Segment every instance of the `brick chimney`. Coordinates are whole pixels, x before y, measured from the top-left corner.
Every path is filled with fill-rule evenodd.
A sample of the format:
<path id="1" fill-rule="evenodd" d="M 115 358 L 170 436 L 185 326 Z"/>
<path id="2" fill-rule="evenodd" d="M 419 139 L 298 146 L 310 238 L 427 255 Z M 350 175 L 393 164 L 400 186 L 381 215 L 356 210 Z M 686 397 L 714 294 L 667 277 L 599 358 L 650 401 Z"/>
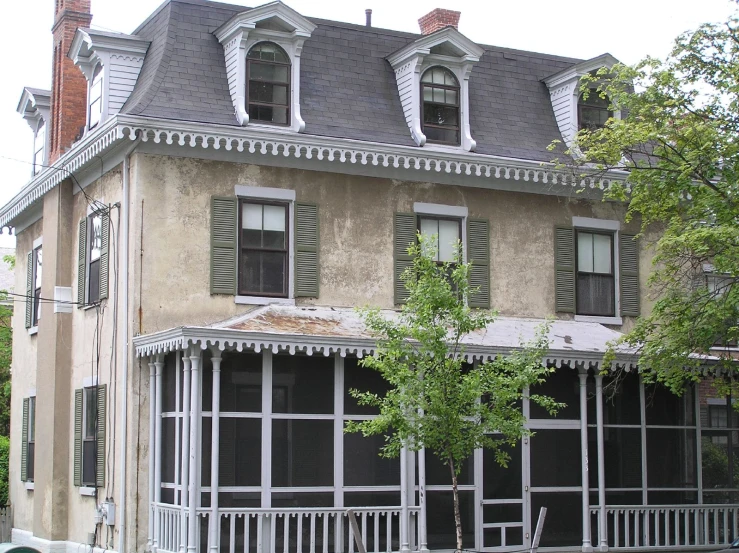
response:
<path id="1" fill-rule="evenodd" d="M 56 161 L 72 144 L 86 123 L 87 103 L 87 81 L 80 70 L 67 55 L 77 29 L 89 27 L 92 18 L 89 0 L 55 0 L 55 21 L 52 28 L 53 38 L 53 50 L 50 141 L 50 163 Z"/>
<path id="2" fill-rule="evenodd" d="M 427 35 L 435 32 L 448 26 L 452 26 L 457 30 L 461 12 L 456 11 L 436 8 L 418 20 L 422 35 Z"/>

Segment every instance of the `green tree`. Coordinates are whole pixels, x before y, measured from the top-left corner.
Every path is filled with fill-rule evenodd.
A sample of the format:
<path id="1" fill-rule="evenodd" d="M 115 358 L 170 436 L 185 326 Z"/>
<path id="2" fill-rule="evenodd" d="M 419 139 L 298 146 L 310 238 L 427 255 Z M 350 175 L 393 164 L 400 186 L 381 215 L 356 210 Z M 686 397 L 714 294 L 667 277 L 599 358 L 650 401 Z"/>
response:
<path id="1" fill-rule="evenodd" d="M 470 309 L 466 303 L 471 291 L 468 279 L 470 265 L 459 262 L 436 264 L 427 242 L 419 235 L 420 245 L 408 249 L 415 261 L 402 277 L 410 297 L 396 318 L 386 318 L 376 308 L 361 311 L 366 326 L 377 338 L 376 354 L 363 359 L 362 364 L 379 372 L 390 386 L 386 396 L 351 389 L 351 393 L 361 404 L 378 407 L 380 415 L 371 420 L 347 423 L 346 432 L 360 432 L 365 436 L 381 434 L 386 436 L 386 443 L 381 453 L 385 457 L 397 457 L 403 447 L 414 452 L 424 447 L 449 467 L 453 492 L 457 550 L 462 550 L 462 529 L 457 482 L 462 466 L 477 448 L 488 448 L 494 451 L 498 462 L 505 467 L 510 457 L 501 449 L 506 444 L 514 445 L 521 436 L 528 434 L 519 405 L 526 387 L 542 382 L 551 370 L 542 364 L 542 359 L 548 347 L 548 324 L 541 327 L 535 340 L 508 355 L 488 362 L 472 364 L 465 362 L 464 337 L 485 327 L 494 320 L 493 312 Z M 534 394 L 529 398 L 554 413 L 559 405 L 549 398 Z"/>
<path id="2" fill-rule="evenodd" d="M 585 94 L 596 94 L 609 101 L 611 110 L 621 116 L 609 119 L 604 128 L 579 131 L 564 164 L 587 176 L 599 171 L 618 170 L 625 172 L 625 180 L 605 191 L 605 199 L 628 202 L 627 219 L 641 220 L 643 236 L 653 242 L 655 256 L 650 281 L 650 294 L 655 301 L 651 314 L 640 319 L 622 341 L 639 351 L 641 368 L 649 379 L 663 383 L 678 394 L 688 382 L 699 379 L 707 351 L 720 357 L 719 364 L 735 363 L 727 348 L 713 349 L 718 344 L 734 344 L 739 338 L 739 187 L 739 20 L 734 16 L 722 24 L 706 24 L 677 38 L 673 50 L 664 61 L 649 57 L 632 67 L 620 65 L 583 78 L 581 91 Z M 732 384 L 721 380 L 724 391 Z"/>
<path id="3" fill-rule="evenodd" d="M 12 331 L 11 320 L 13 309 L 9 305 L 0 304 L 0 435 L 5 436 L 9 436 L 10 424 L 10 413 L 11 377 L 10 372 L 12 357 Z M 15 265 L 15 255 L 7 255 L 3 257 L 3 261 L 9 265 L 12 270 Z M 7 291 L 0 290 L 0 301 L 4 301 L 8 299 Z"/>

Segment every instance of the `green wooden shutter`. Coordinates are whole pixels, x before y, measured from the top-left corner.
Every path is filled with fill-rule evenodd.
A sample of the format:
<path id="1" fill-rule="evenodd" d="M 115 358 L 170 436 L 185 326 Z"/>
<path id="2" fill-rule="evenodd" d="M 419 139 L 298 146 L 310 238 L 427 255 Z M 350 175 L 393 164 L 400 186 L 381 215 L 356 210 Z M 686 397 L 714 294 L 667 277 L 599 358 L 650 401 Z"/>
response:
<path id="1" fill-rule="evenodd" d="M 78 308 L 84 307 L 86 300 L 86 272 L 87 250 L 87 218 L 83 217 L 79 223 L 78 252 L 78 271 L 77 296 Z"/>
<path id="2" fill-rule="evenodd" d="M 74 396 L 74 444 L 73 467 L 73 475 L 74 485 L 78 487 L 82 485 L 82 429 L 83 407 L 83 389 L 76 389 Z"/>
<path id="3" fill-rule="evenodd" d="M 555 311 L 562 312 L 575 313 L 576 309 L 575 268 L 575 248 L 574 244 L 575 236 L 575 230 L 571 227 L 555 227 Z"/>
<path id="4" fill-rule="evenodd" d="M 101 248 L 99 268 L 99 299 L 101 300 L 108 297 L 109 251 L 110 225 L 110 220 L 109 209 L 101 214 Z"/>
<path id="5" fill-rule="evenodd" d="M 22 417 L 22 425 L 21 448 L 21 480 L 25 482 L 28 478 L 27 471 L 28 445 L 29 410 L 29 398 L 23 398 Z"/>
<path id="6" fill-rule="evenodd" d="M 620 298 L 621 312 L 621 316 L 640 316 L 639 270 L 639 252 L 638 243 L 634 235 L 620 233 L 619 238 Z"/>
<path id="7" fill-rule="evenodd" d="M 417 229 L 418 225 L 415 213 L 394 213 L 394 304 L 401 304 L 407 301 L 409 294 L 401 277 L 404 271 L 413 265 L 413 258 L 408 252 L 408 248 L 416 244 L 417 238 Z"/>
<path id="8" fill-rule="evenodd" d="M 320 274 L 319 261 L 319 227 L 318 206 L 314 204 L 297 203 L 295 207 L 296 219 L 295 284 L 295 297 L 319 297 L 319 278 Z"/>
<path id="9" fill-rule="evenodd" d="M 235 295 L 237 286 L 237 234 L 238 218 L 237 214 L 238 202 L 237 197 L 222 197 L 212 196 L 211 201 L 211 261 L 210 282 L 211 294 L 220 294 Z"/>
<path id="10" fill-rule="evenodd" d="M 33 251 L 28 253 L 27 262 L 27 271 L 26 294 L 25 328 L 29 328 L 32 326 L 33 298 L 34 294 L 33 283 L 33 260 Z"/>
<path id="11" fill-rule="evenodd" d="M 99 385 L 97 388 L 97 421 L 96 452 L 97 456 L 96 463 L 96 486 L 101 489 L 105 484 L 105 465 L 106 443 L 106 385 Z"/>
<path id="12" fill-rule="evenodd" d="M 490 255 L 489 222 L 484 219 L 468 219 L 467 230 L 467 248 L 468 260 L 471 264 L 470 268 L 469 281 L 472 291 L 468 300 L 470 307 L 490 309 Z"/>

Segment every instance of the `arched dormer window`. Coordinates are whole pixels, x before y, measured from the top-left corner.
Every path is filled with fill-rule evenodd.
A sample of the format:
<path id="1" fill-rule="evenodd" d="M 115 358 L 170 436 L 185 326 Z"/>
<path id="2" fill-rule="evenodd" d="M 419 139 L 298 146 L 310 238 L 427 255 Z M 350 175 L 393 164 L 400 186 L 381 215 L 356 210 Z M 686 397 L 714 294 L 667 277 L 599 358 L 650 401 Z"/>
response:
<path id="1" fill-rule="evenodd" d="M 46 128 L 44 119 L 40 119 L 36 131 L 34 141 L 33 168 L 33 174 L 36 175 L 43 169 L 46 137 Z"/>
<path id="2" fill-rule="evenodd" d="M 247 55 L 247 92 L 246 99 L 248 115 L 251 121 L 286 125 L 290 125 L 290 80 L 291 66 L 290 59 L 282 48 L 272 42 L 261 42 L 250 49 Z"/>
<path id="3" fill-rule="evenodd" d="M 423 74 L 421 81 L 421 95 L 423 103 L 422 124 L 422 131 L 425 135 L 428 142 L 455 145 L 460 145 L 460 87 L 458 81 L 451 71 L 445 68 L 437 66 L 429 69 Z"/>
<path id="4" fill-rule="evenodd" d="M 102 113 L 103 97 L 102 93 L 103 85 L 103 76 L 102 65 L 98 64 L 95 68 L 89 90 L 89 110 L 88 125 L 89 129 L 95 128 L 99 123 L 101 119 Z"/>
<path id="5" fill-rule="evenodd" d="M 613 112 L 609 110 L 609 102 L 608 98 L 602 98 L 596 89 L 590 89 L 586 99 L 582 93 L 578 100 L 578 126 L 579 130 L 586 129 L 593 131 L 604 127 L 607 120 L 613 116 Z"/>

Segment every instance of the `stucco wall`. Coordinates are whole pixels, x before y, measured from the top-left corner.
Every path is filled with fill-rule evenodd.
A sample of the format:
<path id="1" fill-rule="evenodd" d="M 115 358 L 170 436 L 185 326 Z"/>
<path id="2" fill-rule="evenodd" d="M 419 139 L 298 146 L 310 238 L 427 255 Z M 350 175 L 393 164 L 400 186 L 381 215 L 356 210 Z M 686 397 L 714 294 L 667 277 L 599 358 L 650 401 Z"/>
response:
<path id="1" fill-rule="evenodd" d="M 21 479 L 21 453 L 22 409 L 23 399 L 28 397 L 36 387 L 37 343 L 37 336 L 29 334 L 25 326 L 25 304 L 21 298 L 17 296 L 12 320 L 13 336 L 13 355 L 11 369 L 11 384 L 12 388 L 11 403 L 10 445 L 9 472 L 10 500 L 14 508 L 14 526 L 31 532 L 33 524 L 33 491 L 27 491 Z M 26 288 L 27 254 L 32 250 L 34 241 L 42 236 L 43 221 L 39 220 L 16 235 L 16 258 L 14 291 L 19 294 L 25 294 Z"/>
<path id="2" fill-rule="evenodd" d="M 413 210 L 413 202 L 468 206 L 470 217 L 488 218 L 491 226 L 491 282 L 492 306 L 505 316 L 547 317 L 554 314 L 554 225 L 570 223 L 573 216 L 623 220 L 624 207 L 619 204 L 568 198 L 299 170 L 149 155 L 137 155 L 137 198 L 133 206 L 134 244 L 143 244 L 142 274 L 134 277 L 142 282 L 140 332 L 147 333 L 181 325 L 213 323 L 249 308 L 235 305 L 233 297 L 209 295 L 210 203 L 211 195 L 234 195 L 234 184 L 294 189 L 298 200 L 319 204 L 321 281 L 319 299 L 298 301 L 336 306 L 372 305 L 384 308 L 393 307 L 393 213 Z M 642 282 L 649 271 L 649 254 L 642 251 Z M 633 222 L 622 228 L 634 233 L 639 227 Z M 141 229 L 142 201 L 144 216 Z"/>

